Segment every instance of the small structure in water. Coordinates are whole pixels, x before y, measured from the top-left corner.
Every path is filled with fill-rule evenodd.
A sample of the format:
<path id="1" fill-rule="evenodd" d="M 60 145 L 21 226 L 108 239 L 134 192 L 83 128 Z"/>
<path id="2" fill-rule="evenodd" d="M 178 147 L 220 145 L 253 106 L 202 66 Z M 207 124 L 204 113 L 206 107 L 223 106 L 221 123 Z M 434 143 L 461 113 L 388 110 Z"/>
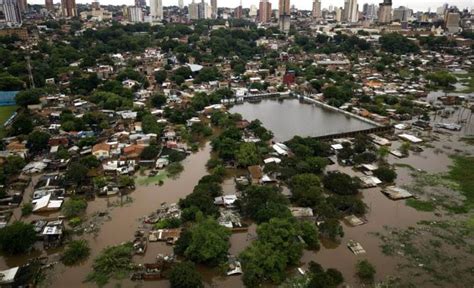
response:
<path id="1" fill-rule="evenodd" d="M 363 248 L 361 244 L 353 240 L 349 240 L 347 247 L 356 255 L 365 254 L 366 252 L 364 248 Z"/>

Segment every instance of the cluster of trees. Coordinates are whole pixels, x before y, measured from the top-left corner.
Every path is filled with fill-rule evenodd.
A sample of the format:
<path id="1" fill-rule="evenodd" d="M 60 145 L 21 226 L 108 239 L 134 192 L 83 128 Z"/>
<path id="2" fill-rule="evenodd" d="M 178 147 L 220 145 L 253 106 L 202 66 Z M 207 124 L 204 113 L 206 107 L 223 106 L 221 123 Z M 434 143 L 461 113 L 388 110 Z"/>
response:
<path id="1" fill-rule="evenodd" d="M 398 54 L 418 53 L 420 49 L 416 44 L 416 43 L 402 35 L 398 33 L 386 33 L 380 37 L 379 41 L 383 50 L 391 53 Z"/>
<path id="2" fill-rule="evenodd" d="M 244 283 L 247 287 L 256 287 L 264 282 L 269 281 L 278 284 L 282 282 L 286 276 L 286 270 L 289 266 L 293 266 L 298 264 L 305 247 L 314 248 L 319 248 L 317 227 L 312 223 L 308 222 L 299 222 L 292 218 L 274 218 L 260 225 L 257 229 L 258 238 L 245 250 L 239 255 L 242 262 L 242 266 L 244 273 L 243 279 Z M 301 237 L 303 241 L 298 240 Z"/>
<path id="3" fill-rule="evenodd" d="M 447 91 L 455 90 L 455 87 L 453 85 L 457 83 L 457 78 L 451 74 L 447 71 L 436 71 L 438 72 L 431 73 L 426 76 L 426 78 L 432 82 L 436 88 L 439 88 L 444 90 Z"/>
<path id="4" fill-rule="evenodd" d="M 197 214 L 201 213 L 205 216 L 212 216 L 217 217 L 219 214 L 219 210 L 214 204 L 214 198 L 222 195 L 222 189 L 221 184 L 223 179 L 221 175 L 214 174 L 210 175 L 204 176 L 194 188 L 193 192 L 187 196 L 183 199 L 180 199 L 179 204 L 180 208 L 183 209 L 182 218 L 184 222 L 188 221 L 192 221 L 196 220 Z"/>
<path id="5" fill-rule="evenodd" d="M 309 268 L 305 275 L 296 277 L 290 279 L 284 283 L 283 287 L 304 287 L 327 288 L 334 288 L 338 287 L 343 283 L 344 279 L 342 273 L 336 269 L 330 268 L 325 270 L 320 264 L 311 261 L 309 264 Z"/>
<path id="6" fill-rule="evenodd" d="M 176 244 L 174 251 L 178 255 L 184 256 L 185 258 L 194 262 L 204 264 L 213 267 L 225 262 L 227 259 L 228 248 L 230 247 L 229 238 L 231 233 L 229 229 L 220 225 L 213 217 L 204 217 L 200 213 L 197 217 L 196 222 L 194 223 L 182 233 Z"/>
<path id="7" fill-rule="evenodd" d="M 371 142 L 369 136 L 360 134 L 356 136 L 353 144 L 346 142 L 342 144 L 343 148 L 339 151 L 337 156 L 339 161 L 347 160 L 351 161 L 357 164 L 369 164 L 374 162 L 377 160 L 376 147 Z"/>
<path id="8" fill-rule="evenodd" d="M 311 38 L 307 36 L 295 35 L 295 44 L 302 48 L 305 52 L 322 53 L 330 54 L 331 53 L 352 53 L 358 51 L 365 51 L 371 49 L 371 45 L 366 41 L 354 35 L 352 36 L 344 35 L 346 34 L 337 33 L 334 37 L 330 37 L 325 35 L 319 34 L 314 38 Z M 293 49 L 293 51 L 299 51 L 294 49 Z"/>

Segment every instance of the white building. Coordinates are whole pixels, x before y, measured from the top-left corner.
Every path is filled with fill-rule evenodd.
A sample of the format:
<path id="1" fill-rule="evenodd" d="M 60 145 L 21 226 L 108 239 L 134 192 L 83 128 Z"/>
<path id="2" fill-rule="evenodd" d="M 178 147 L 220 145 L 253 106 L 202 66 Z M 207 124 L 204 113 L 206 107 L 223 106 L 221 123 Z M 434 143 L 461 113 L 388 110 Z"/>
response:
<path id="1" fill-rule="evenodd" d="M 5 16 L 5 20 L 7 24 L 14 25 L 18 25 L 22 23 L 22 20 L 19 6 L 17 1 L 15 0 L 3 0 L 2 9 L 3 7 L 3 12 Z"/>
<path id="2" fill-rule="evenodd" d="M 151 20 L 154 21 L 159 21 L 163 20 L 163 9 L 162 0 L 150 0 L 150 12 Z"/>
<path id="3" fill-rule="evenodd" d="M 141 7 L 131 6 L 133 7 L 128 7 L 128 9 L 129 21 L 134 23 L 143 22 L 144 20 L 144 16 L 143 11 Z"/>

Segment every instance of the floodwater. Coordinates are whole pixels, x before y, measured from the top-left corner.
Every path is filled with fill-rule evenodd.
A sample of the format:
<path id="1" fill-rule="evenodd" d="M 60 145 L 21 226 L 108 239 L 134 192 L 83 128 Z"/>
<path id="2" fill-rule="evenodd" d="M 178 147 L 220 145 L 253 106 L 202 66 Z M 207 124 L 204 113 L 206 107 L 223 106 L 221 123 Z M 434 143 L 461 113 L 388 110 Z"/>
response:
<path id="1" fill-rule="evenodd" d="M 173 203 L 191 193 L 200 178 L 207 174 L 205 166 L 211 155 L 211 147 L 207 142 L 199 152 L 191 155 L 183 162 L 184 170 L 178 179 L 166 179 L 163 186 L 140 186 L 130 195 L 134 201 L 121 207 L 108 208 L 111 202 L 115 202 L 118 198 L 99 198 L 89 203 L 87 210 L 88 215 L 101 211 L 109 211 L 110 220 L 102 224 L 97 234 L 87 234 L 82 237 L 89 241 L 92 252 L 88 260 L 76 267 L 65 267 L 58 263 L 47 281 L 47 286 L 56 287 L 95 287 L 94 283 L 82 283 L 92 268 L 93 259 L 107 246 L 117 245 L 133 239 L 133 234 L 141 225 L 140 219 L 154 211 L 164 202 Z M 355 287 L 359 286 L 355 275 L 355 265 L 359 259 L 367 259 L 377 267 L 376 280 L 380 281 L 391 275 L 397 275 L 397 267 L 399 259 L 383 255 L 379 246 L 381 241 L 371 233 L 383 231 L 385 226 L 403 228 L 416 225 L 419 220 L 439 219 L 433 213 L 421 212 L 406 206 L 404 201 L 392 201 L 383 195 L 380 188 L 362 189 L 362 198 L 368 207 L 367 224 L 355 228 L 344 224 L 344 236 L 339 245 L 324 241 L 319 252 L 305 251 L 301 260 L 301 267 L 305 268 L 310 261 L 314 261 L 326 268 L 336 268 L 342 272 L 347 283 Z M 247 119 L 252 120 L 251 114 L 261 119 L 265 126 L 272 130 L 280 141 L 290 138 L 294 135 L 310 135 L 324 130 L 324 125 L 299 125 L 303 123 L 318 123 L 317 119 L 330 122 L 333 127 L 339 127 L 351 123 L 358 125 L 366 123 L 314 106 L 300 103 L 296 100 L 287 100 L 283 102 L 267 100 L 259 104 L 246 104 L 234 107 L 231 111 L 240 113 Z M 440 140 L 430 143 L 435 147 L 427 148 L 422 153 L 412 153 L 409 158 L 399 159 L 389 156 L 388 161 L 392 163 L 404 163 L 431 173 L 445 172 L 451 163 L 449 155 L 464 151 L 474 154 L 473 147 L 458 141 L 459 137 L 468 134 L 465 129 L 457 133 L 435 134 Z M 225 277 L 218 270 L 198 267 L 208 286 L 217 287 L 243 287 L 241 276 Z M 237 255 L 247 247 L 255 237 L 256 225 L 252 225 L 247 233 L 236 233 L 231 236 L 230 254 Z M 146 255 L 133 257 L 136 263 L 146 263 L 153 262 L 159 253 L 172 253 L 172 247 L 162 243 L 149 243 Z M 23 264 L 31 257 L 38 256 L 39 252 L 28 256 L 11 258 L 2 257 L 0 261 L 0 269 Z M 146 287 L 169 287 L 169 282 L 165 280 L 154 282 L 134 283 L 126 279 L 121 281 L 123 287 L 141 286 Z M 345 245 L 352 239 L 360 243 L 368 253 L 360 256 L 353 255 Z M 397 184 L 402 185 L 411 182 L 410 171 L 406 168 L 398 168 Z M 329 167 L 328 170 L 340 170 L 353 176 L 362 175 L 349 167 L 341 167 L 336 164 Z M 230 177 L 223 184 L 224 194 L 235 194 L 235 187 Z M 270 121 L 275 121 L 284 126 L 278 128 Z M 400 146 L 400 141 L 395 141 L 392 148 Z M 38 219 L 38 216 L 29 216 L 26 220 Z M 118 283 L 111 281 L 110 287 Z M 17 210 L 14 217 L 20 217 Z M 57 249 L 48 253 L 58 253 Z M 342 120 L 342 124 L 334 123 Z M 31 186 L 26 193 L 32 191 Z"/>
<path id="2" fill-rule="evenodd" d="M 246 102 L 240 105 L 236 105 L 230 109 L 230 113 L 238 113 L 242 115 L 244 119 L 250 121 L 258 119 L 263 123 L 263 126 L 272 131 L 277 141 L 286 141 L 298 135 L 303 137 L 312 136 L 320 136 L 364 129 L 373 128 L 374 126 L 368 123 L 352 117 L 308 103 L 302 103 L 297 99 L 289 99 L 281 100 L 265 99 L 257 103 Z"/>

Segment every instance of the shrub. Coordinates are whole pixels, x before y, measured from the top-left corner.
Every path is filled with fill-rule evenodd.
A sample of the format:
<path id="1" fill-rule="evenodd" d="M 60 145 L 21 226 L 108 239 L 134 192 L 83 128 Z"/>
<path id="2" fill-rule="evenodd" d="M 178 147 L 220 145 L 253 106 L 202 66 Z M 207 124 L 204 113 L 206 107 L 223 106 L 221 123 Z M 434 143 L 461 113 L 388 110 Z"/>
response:
<path id="1" fill-rule="evenodd" d="M 77 240 L 70 242 L 67 247 L 64 251 L 61 259 L 64 264 L 70 266 L 68 265 L 73 265 L 78 263 L 86 259 L 90 254 L 90 248 L 86 240 Z"/>

